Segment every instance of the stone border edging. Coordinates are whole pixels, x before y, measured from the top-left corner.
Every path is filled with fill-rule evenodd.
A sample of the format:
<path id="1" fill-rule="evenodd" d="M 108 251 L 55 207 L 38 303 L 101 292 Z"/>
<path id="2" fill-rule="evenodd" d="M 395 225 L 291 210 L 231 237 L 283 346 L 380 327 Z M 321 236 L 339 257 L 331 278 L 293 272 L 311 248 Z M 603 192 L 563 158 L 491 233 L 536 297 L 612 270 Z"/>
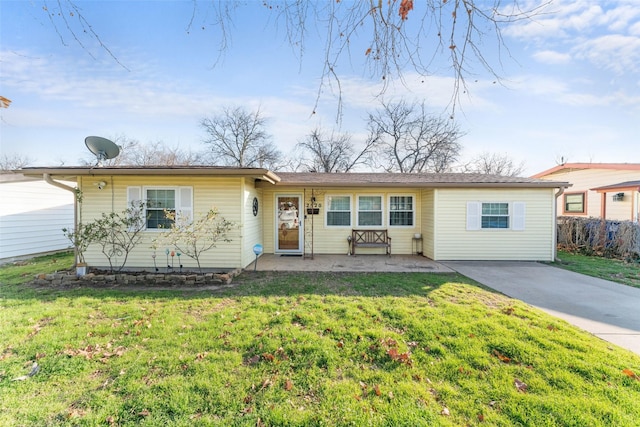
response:
<path id="1" fill-rule="evenodd" d="M 80 284 L 97 285 L 131 285 L 155 287 L 155 286 L 186 287 L 192 287 L 216 285 L 227 285 L 231 283 L 234 277 L 240 274 L 240 270 L 233 270 L 226 273 L 206 273 L 202 274 L 192 273 L 179 274 L 173 273 L 169 274 L 144 272 L 100 273 L 95 273 L 91 272 L 79 277 L 73 272 L 59 272 L 47 274 L 42 273 L 35 276 L 34 280 L 29 283 L 40 286 L 71 286 Z"/>

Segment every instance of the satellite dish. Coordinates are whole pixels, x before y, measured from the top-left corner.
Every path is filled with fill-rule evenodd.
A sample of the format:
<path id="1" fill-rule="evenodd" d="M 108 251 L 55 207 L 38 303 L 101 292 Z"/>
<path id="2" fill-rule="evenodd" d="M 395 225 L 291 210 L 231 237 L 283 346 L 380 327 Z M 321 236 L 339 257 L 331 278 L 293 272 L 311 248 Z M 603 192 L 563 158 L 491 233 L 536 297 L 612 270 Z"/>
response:
<path id="1" fill-rule="evenodd" d="M 96 156 L 98 165 L 101 165 L 102 161 L 114 158 L 119 155 L 120 149 L 115 143 L 105 138 L 100 137 L 96 136 L 89 136 L 85 138 L 85 143 L 88 149 Z"/>

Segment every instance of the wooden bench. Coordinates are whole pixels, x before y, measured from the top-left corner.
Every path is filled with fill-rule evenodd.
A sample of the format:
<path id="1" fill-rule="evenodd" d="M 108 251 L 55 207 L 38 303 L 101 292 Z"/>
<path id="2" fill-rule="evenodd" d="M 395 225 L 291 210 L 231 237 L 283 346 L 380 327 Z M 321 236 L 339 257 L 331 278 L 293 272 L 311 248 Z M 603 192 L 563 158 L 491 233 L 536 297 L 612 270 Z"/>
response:
<path id="1" fill-rule="evenodd" d="M 386 252 L 386 255 L 391 255 L 391 237 L 389 237 L 386 230 L 359 230 L 353 229 L 351 237 L 351 254 L 355 254 L 355 247 L 372 248 L 385 248 Z"/>

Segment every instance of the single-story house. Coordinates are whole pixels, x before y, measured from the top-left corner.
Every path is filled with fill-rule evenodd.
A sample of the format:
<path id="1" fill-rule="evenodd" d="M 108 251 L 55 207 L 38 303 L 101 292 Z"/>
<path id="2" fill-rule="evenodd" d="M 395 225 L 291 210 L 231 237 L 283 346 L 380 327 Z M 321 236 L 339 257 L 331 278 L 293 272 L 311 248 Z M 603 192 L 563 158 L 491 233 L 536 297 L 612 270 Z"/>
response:
<path id="1" fill-rule="evenodd" d="M 628 221 L 640 222 L 640 163 L 566 163 L 533 175 L 533 178 L 566 181 L 572 184 L 572 188 L 564 193 L 558 210 L 558 216 L 599 217 L 607 220 Z"/>
<path id="2" fill-rule="evenodd" d="M 30 177 L 15 173 L 0 173 L 0 246 L 0 262 L 9 262 L 25 257 L 66 249 L 70 247 L 70 241 L 65 238 L 61 230 L 66 227 L 73 227 L 74 221 L 74 195 L 64 190 L 54 187 L 42 180 L 42 176 Z"/>
<path id="3" fill-rule="evenodd" d="M 152 242 L 162 231 L 156 206 L 196 217 L 215 207 L 221 216 L 237 225 L 230 235 L 231 242 L 219 242 L 216 248 L 203 254 L 203 265 L 212 268 L 243 268 L 255 261 L 254 245 L 261 244 L 265 253 L 306 256 L 317 254 L 346 254 L 357 249 L 356 254 L 421 254 L 434 260 L 523 260 L 552 261 L 555 253 L 556 198 L 569 184 L 565 182 L 475 174 L 325 173 L 283 173 L 257 168 L 192 166 L 188 167 L 88 167 L 24 168 L 23 173 L 52 180 L 74 180 L 83 197 L 78 209 L 78 220 L 85 223 L 107 212 L 122 212 L 132 200 L 147 201 L 146 224 L 143 242 L 130 254 L 127 267 L 146 268 L 153 266 Z M 390 239 L 391 247 L 352 247 L 353 230 L 376 230 L 375 239 Z M 89 266 L 104 267 L 106 261 L 98 249 L 90 247 L 85 256 Z M 166 248 L 156 248 L 163 263 Z M 196 263 L 182 258 L 185 267 L 193 267 Z"/>

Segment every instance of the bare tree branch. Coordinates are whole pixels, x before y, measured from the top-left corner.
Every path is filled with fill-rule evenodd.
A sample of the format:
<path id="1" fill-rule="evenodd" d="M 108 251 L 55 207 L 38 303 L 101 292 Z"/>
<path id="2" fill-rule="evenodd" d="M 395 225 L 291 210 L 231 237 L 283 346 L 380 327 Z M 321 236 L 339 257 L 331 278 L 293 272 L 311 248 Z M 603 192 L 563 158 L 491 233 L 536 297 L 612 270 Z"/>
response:
<path id="1" fill-rule="evenodd" d="M 250 112 L 241 107 L 224 107 L 221 112 L 210 118 L 202 118 L 201 125 L 208 136 L 202 141 L 209 146 L 215 163 L 229 166 L 244 167 L 259 167 L 277 169 L 273 167 L 281 160 L 282 155 L 272 143 L 265 129 L 267 120 L 263 117 L 259 109 L 254 112 Z"/>
<path id="2" fill-rule="evenodd" d="M 11 154 L 4 153 L 0 158 L 0 171 L 10 171 L 19 169 L 24 167 L 33 161 L 28 156 L 17 154 Z"/>
<path id="3" fill-rule="evenodd" d="M 409 105 L 405 100 L 395 103 L 388 103 L 382 102 L 382 107 L 374 113 L 369 113 L 368 124 L 370 139 L 377 141 L 379 163 L 384 169 L 390 172 L 412 173 L 421 172 L 445 172 L 456 160 L 462 147 L 457 141 L 463 134 L 452 120 L 427 114 L 424 102 L 420 104 L 414 103 Z"/>
<path id="4" fill-rule="evenodd" d="M 200 153 L 181 149 L 177 146 L 171 147 L 160 141 L 144 144 L 134 139 L 130 139 L 123 135 L 119 135 L 112 139 L 120 148 L 120 153 L 117 157 L 103 161 L 103 166 L 181 166 L 198 165 L 206 163 L 204 153 Z M 81 164 L 86 165 L 95 165 L 95 158 L 88 157 L 80 160 Z"/>
<path id="5" fill-rule="evenodd" d="M 375 144 L 367 140 L 364 146 L 357 154 L 351 139 L 351 135 L 347 133 L 337 133 L 333 131 L 329 134 L 317 127 L 301 141 L 297 144 L 297 148 L 302 150 L 303 154 L 300 160 L 302 168 L 310 172 L 322 172 L 326 173 L 343 172 L 349 172 L 359 165 L 365 163 Z"/>
<path id="6" fill-rule="evenodd" d="M 472 173 L 478 173 L 491 175 L 510 176 L 514 177 L 519 176 L 524 172 L 524 161 L 517 164 L 507 154 L 491 153 L 485 151 L 467 163 L 462 165 L 458 168 L 461 172 Z"/>
<path id="7" fill-rule="evenodd" d="M 489 39 L 500 52 L 506 47 L 502 35 L 502 29 L 513 22 L 532 19 L 543 13 L 552 0 L 544 1 L 536 5 L 518 0 L 397 0 L 310 1 L 306 0 L 263 0 L 262 5 L 274 18 L 275 24 L 283 23 L 286 30 L 286 40 L 302 61 L 308 43 L 314 43 L 316 33 L 324 43 L 323 63 L 313 113 L 317 108 L 321 97 L 327 90 L 335 95 L 338 101 L 337 117 L 341 118 L 343 95 L 340 66 L 353 60 L 359 62 L 364 58 L 364 67 L 372 78 L 382 82 L 380 95 L 384 94 L 393 78 L 403 81 L 405 72 L 412 71 L 424 77 L 443 72 L 453 77 L 451 104 L 453 115 L 461 93 L 467 92 L 466 78 L 478 72 L 473 67 L 478 64 L 497 81 L 501 80 L 497 68 L 502 58 L 488 60 L 486 53 Z M 119 64 L 126 69 L 95 31 L 75 0 L 56 0 L 57 11 L 50 10 L 46 0 L 43 9 L 64 45 L 63 32 L 68 32 L 92 57 L 79 35 L 84 34 L 93 39 Z M 214 16 L 212 25 L 219 30 L 219 58 L 230 46 L 231 37 L 234 31 L 235 11 L 247 4 L 230 0 L 214 0 L 207 3 Z M 185 31 L 191 33 L 198 10 L 198 2 L 193 0 L 191 16 Z M 68 17 L 75 17 L 79 28 L 72 24 Z M 445 58 L 445 66 L 438 61 Z"/>

